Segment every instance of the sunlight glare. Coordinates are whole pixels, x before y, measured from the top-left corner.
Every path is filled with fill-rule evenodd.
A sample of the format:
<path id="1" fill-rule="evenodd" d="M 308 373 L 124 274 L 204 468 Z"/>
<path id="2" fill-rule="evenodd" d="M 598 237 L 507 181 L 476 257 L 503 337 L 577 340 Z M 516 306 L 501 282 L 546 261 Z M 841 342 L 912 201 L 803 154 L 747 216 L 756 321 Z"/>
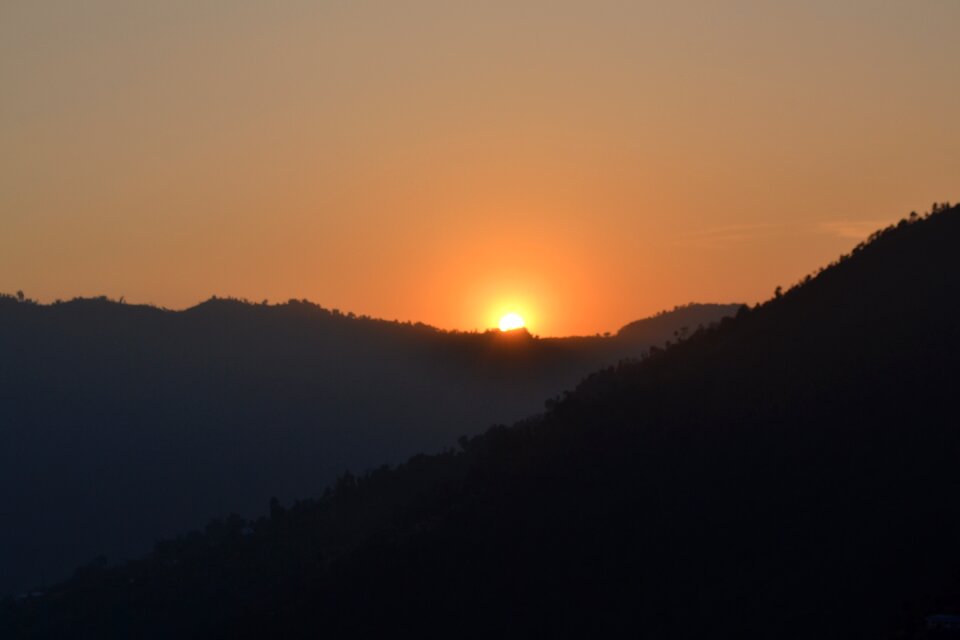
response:
<path id="1" fill-rule="evenodd" d="M 512 312 L 506 314 L 499 320 L 499 329 L 504 332 L 523 328 L 525 325 L 524 319 L 516 313 Z"/>

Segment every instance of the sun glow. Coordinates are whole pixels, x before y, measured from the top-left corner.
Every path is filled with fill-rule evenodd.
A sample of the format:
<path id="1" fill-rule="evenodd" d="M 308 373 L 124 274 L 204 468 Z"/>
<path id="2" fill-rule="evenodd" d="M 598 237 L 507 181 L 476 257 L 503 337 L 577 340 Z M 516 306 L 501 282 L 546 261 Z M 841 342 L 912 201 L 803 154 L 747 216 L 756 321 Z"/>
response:
<path id="1" fill-rule="evenodd" d="M 522 328 L 525 327 L 525 321 L 518 313 L 510 312 L 501 317 L 499 321 L 499 329 L 504 332 Z"/>

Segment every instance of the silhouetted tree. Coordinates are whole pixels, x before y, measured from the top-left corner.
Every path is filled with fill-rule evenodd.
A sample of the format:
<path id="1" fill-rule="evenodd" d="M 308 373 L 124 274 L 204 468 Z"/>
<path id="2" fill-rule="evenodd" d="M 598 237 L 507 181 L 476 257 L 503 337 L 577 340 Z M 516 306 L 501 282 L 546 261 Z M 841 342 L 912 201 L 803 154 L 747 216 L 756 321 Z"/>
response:
<path id="1" fill-rule="evenodd" d="M 269 511 L 271 520 L 275 521 L 279 521 L 284 515 L 285 511 L 277 497 L 272 497 L 270 500 Z"/>

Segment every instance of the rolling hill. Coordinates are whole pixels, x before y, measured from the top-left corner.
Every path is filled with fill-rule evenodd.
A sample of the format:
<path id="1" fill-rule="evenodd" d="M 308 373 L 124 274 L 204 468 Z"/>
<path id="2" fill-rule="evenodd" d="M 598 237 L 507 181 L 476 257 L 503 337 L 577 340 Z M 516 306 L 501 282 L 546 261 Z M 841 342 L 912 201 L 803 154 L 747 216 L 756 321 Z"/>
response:
<path id="1" fill-rule="evenodd" d="M 0 499 L 5 508 L 0 532 L 0 595 L 66 577 L 74 567 L 104 553 L 114 561 L 147 552 L 157 539 L 176 534 L 227 510 L 253 517 L 265 513 L 272 495 L 284 501 L 313 496 L 347 469 L 360 473 L 382 462 L 396 463 L 419 451 L 437 451 L 464 436 L 542 409 L 543 401 L 569 388 L 592 369 L 640 354 L 691 321 L 707 324 L 736 311 L 736 305 L 692 305 L 659 315 L 656 325 L 629 336 L 537 339 L 524 331 L 507 334 L 442 332 L 426 325 L 381 321 L 328 310 L 301 300 L 272 306 L 217 298 L 181 312 L 124 304 L 102 298 L 43 305 L 5 295 L 0 302 Z"/>

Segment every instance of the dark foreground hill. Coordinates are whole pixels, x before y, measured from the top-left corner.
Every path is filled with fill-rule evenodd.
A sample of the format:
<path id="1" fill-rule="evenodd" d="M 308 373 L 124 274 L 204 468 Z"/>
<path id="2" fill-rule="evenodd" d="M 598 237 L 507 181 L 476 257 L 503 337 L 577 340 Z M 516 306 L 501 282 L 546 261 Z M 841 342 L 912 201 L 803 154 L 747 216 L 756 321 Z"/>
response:
<path id="1" fill-rule="evenodd" d="M 159 544 L 148 557 L 116 568 L 92 563 L 66 583 L 0 608 L 0 629 L 16 637 L 409 637 L 920 638 L 923 615 L 960 610 L 960 538 L 960 430 L 956 416 L 960 343 L 960 208 L 946 208 L 929 217 L 887 229 L 848 257 L 774 299 L 637 362 L 597 372 L 554 404 L 547 414 L 461 440 L 459 451 L 413 458 L 396 468 L 341 478 L 324 497 L 289 505 L 273 503 L 270 516 L 250 523 L 236 516 L 215 521 L 200 531 Z"/>
<path id="2" fill-rule="evenodd" d="M 75 566 L 103 553 L 114 560 L 147 552 L 157 539 L 177 534 L 220 513 L 234 511 L 252 518 L 265 512 L 271 495 L 285 501 L 316 495 L 346 469 L 363 471 L 383 462 L 396 463 L 419 451 L 438 451 L 464 434 L 475 434 L 495 423 L 511 421 L 542 408 L 544 399 L 571 387 L 591 370 L 643 352 L 694 320 L 706 325 L 736 311 L 733 305 L 691 305 L 661 315 L 641 333 L 609 338 L 537 339 L 526 333 L 447 333 L 425 326 L 358 318 L 295 300 L 281 305 L 256 305 L 215 299 L 181 313 L 96 299 L 41 305 L 0 297 L 0 492 L 0 596 L 66 577 Z"/>

